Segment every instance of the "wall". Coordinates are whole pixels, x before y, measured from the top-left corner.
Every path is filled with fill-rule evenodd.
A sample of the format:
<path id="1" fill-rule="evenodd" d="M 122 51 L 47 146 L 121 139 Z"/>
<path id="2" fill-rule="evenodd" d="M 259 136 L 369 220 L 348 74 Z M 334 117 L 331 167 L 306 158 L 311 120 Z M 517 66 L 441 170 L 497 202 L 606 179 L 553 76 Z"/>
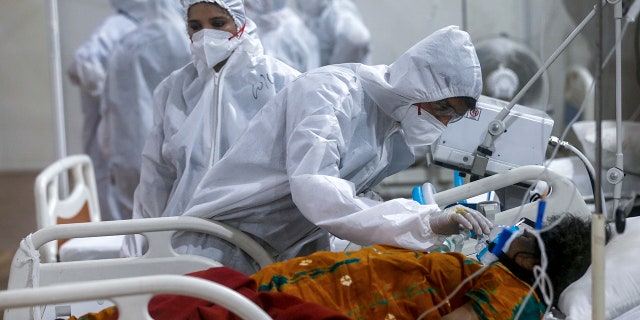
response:
<path id="1" fill-rule="evenodd" d="M 2 0 L 0 4 L 0 67 L 0 171 L 15 171 L 41 169 L 56 158 L 55 140 L 50 78 L 48 14 L 48 0 Z M 59 0 L 61 57 L 63 72 L 69 64 L 72 53 L 79 44 L 91 34 L 93 30 L 110 12 L 110 6 L 107 0 Z M 77 89 L 71 85 L 64 74 L 63 94 L 65 103 L 66 133 L 69 154 L 80 152 L 80 133 L 82 120 Z"/>
<path id="2" fill-rule="evenodd" d="M 54 123 L 52 116 L 49 57 L 48 18 L 47 1 L 37 0 L 1 0 L 0 8 L 0 62 L 0 171 L 39 170 L 56 158 Z M 552 0 L 528 1 L 493 0 L 474 1 L 456 0 L 355 0 L 373 36 L 373 64 L 389 63 L 413 44 L 429 33 L 443 26 L 455 24 L 465 27 L 476 41 L 505 32 L 529 45 L 537 54 L 546 59 L 569 33 L 575 24 L 560 2 Z M 65 72 L 73 52 L 111 10 L 107 0 L 59 0 L 62 67 Z M 554 118 L 562 119 L 562 92 L 565 67 L 571 63 L 590 63 L 589 49 L 582 37 L 577 39 L 549 70 L 552 90 L 550 98 Z M 77 88 L 71 86 L 64 73 L 63 88 L 65 112 L 67 154 L 80 153 L 80 134 L 82 121 Z M 626 104 L 635 106 L 625 110 L 627 116 L 635 110 L 638 98 L 633 92 L 637 92 L 637 85 L 634 78 L 627 78 L 625 98 Z M 626 58 L 635 68 L 635 62 Z M 556 131 L 562 130 L 562 126 L 557 126 Z"/>

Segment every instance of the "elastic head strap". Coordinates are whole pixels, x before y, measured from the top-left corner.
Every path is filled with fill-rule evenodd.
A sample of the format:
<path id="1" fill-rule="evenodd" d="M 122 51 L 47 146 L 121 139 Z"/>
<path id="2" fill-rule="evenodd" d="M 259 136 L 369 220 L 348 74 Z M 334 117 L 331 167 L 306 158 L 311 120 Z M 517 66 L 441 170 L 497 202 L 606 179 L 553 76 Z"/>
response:
<path id="1" fill-rule="evenodd" d="M 229 40 L 233 39 L 235 37 L 239 39 L 241 38 L 245 30 L 246 24 L 246 20 L 245 22 L 240 29 L 233 34 L 227 39 Z"/>

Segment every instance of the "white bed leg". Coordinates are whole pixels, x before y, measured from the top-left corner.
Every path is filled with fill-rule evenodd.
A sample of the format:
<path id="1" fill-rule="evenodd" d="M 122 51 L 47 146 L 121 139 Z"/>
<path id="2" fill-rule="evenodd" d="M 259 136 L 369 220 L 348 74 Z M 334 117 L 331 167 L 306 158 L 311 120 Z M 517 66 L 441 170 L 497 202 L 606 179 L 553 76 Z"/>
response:
<path id="1" fill-rule="evenodd" d="M 592 259 L 592 320 L 605 320 L 605 264 L 605 218 L 603 213 L 597 213 L 592 215 L 592 235 L 591 239 L 592 247 L 591 251 Z"/>

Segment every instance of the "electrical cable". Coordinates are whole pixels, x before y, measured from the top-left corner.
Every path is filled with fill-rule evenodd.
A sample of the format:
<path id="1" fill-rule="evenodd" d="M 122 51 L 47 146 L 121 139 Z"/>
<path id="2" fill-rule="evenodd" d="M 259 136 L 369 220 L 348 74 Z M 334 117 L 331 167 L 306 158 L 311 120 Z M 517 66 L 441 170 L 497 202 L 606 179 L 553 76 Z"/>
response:
<path id="1" fill-rule="evenodd" d="M 544 314 L 546 316 L 551 310 L 554 296 L 553 287 L 549 278 L 546 272 L 548 261 L 545 245 L 541 238 L 540 233 L 547 231 L 559 224 L 562 219 L 559 219 L 551 225 L 537 230 L 530 230 L 529 232 L 535 236 L 540 250 L 540 265 L 535 266 L 533 270 L 535 281 L 531 286 L 529 291 L 520 304 L 520 307 L 514 319 L 519 319 L 529 298 L 533 295 L 535 289 L 539 287 L 542 295 L 541 299 L 543 300 L 547 307 Z M 449 302 L 452 297 L 460 291 L 465 284 L 482 274 L 488 268 L 493 264 L 489 264 L 484 266 L 466 278 L 444 299 L 434 306 L 423 312 L 416 320 L 420 320 L 430 313 L 438 309 Z"/>
<path id="2" fill-rule="evenodd" d="M 588 102 L 588 98 L 595 88 L 595 84 L 597 77 L 595 77 L 591 84 L 581 104 L 580 108 L 576 114 L 573 118 L 567 125 L 561 135 L 559 140 L 563 141 L 567 135 L 573 124 L 579 120 Z M 621 40 L 622 36 L 620 36 L 615 43 L 611 48 L 606 58 L 598 69 L 596 75 L 600 75 L 605 66 L 609 61 L 613 54 L 617 45 Z M 534 188 L 536 183 L 533 183 L 529 188 L 523 197 L 522 202 L 519 213 L 515 215 L 512 224 L 515 224 L 518 220 L 522 218 L 523 205 L 527 203 L 527 198 L 526 193 L 530 192 Z M 555 145 L 552 153 L 547 162 L 544 166 L 545 170 L 541 175 L 542 176 L 547 169 L 550 162 L 555 158 L 560 147 L 559 145 Z M 626 31 L 628 23 L 624 26 L 622 34 Z M 605 7 L 605 2 L 601 5 Z M 602 211 L 605 211 L 604 207 Z"/>
<path id="3" fill-rule="evenodd" d="M 472 274 L 468 277 L 463 280 L 447 297 L 437 304 L 429 309 L 423 312 L 416 320 L 420 320 L 424 318 L 428 314 L 438 309 L 449 302 L 450 300 L 465 284 L 481 274 L 492 265 L 485 265 Z"/>
<path id="4" fill-rule="evenodd" d="M 591 163 L 585 155 L 577 148 L 571 144 L 565 141 L 563 141 L 556 137 L 552 136 L 549 141 L 549 143 L 552 147 L 558 145 L 570 151 L 578 157 L 584 165 L 589 177 L 592 191 L 593 195 L 600 194 L 604 202 L 605 199 L 604 192 L 601 190 L 600 192 L 596 192 L 595 187 L 595 169 Z"/>
<path id="5" fill-rule="evenodd" d="M 533 271 L 535 280 L 533 285 L 531 287 L 529 292 L 520 305 L 525 306 L 528 299 L 532 296 L 535 289 L 539 287 L 542 295 L 541 299 L 544 301 L 547 306 L 543 318 L 546 318 L 551 309 L 554 298 L 554 293 L 552 284 L 546 272 L 548 264 L 548 260 L 545 245 L 541 238 L 540 234 L 553 228 L 560 223 L 562 219 L 558 219 L 550 225 L 538 230 L 529 230 L 530 233 L 535 236 L 540 250 L 540 265 L 534 267 Z M 514 318 L 514 319 L 518 320 L 525 308 L 520 308 Z"/>

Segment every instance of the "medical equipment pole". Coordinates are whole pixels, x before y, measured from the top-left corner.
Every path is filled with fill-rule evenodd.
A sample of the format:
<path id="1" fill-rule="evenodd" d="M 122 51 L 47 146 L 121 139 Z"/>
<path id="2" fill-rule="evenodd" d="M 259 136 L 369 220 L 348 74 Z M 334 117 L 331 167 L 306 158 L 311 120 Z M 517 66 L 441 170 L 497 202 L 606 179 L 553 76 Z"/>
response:
<path id="1" fill-rule="evenodd" d="M 49 16 L 49 22 L 50 40 L 49 44 L 50 72 L 50 77 L 52 101 L 52 109 L 54 118 L 55 142 L 56 155 L 58 159 L 66 156 L 67 152 L 66 146 L 65 125 L 62 82 L 61 60 L 59 34 L 59 25 L 57 0 L 48 0 Z"/>
<path id="2" fill-rule="evenodd" d="M 464 30 L 466 31 L 468 27 L 468 14 L 467 16 L 468 9 L 468 5 L 467 0 L 462 0 L 462 30 Z"/>
<path id="3" fill-rule="evenodd" d="M 591 249 L 592 259 L 592 319 L 597 320 L 605 320 L 605 284 L 605 271 L 605 227 L 606 221 L 603 213 L 595 213 L 592 217 L 591 227 L 592 227 L 591 235 L 592 251 Z"/>
<path id="4" fill-rule="evenodd" d="M 622 145 L 622 119 L 621 66 L 621 39 L 622 35 L 621 31 L 622 9 L 622 0 L 607 0 L 614 5 L 615 33 L 616 75 L 616 84 L 615 88 L 616 104 L 616 155 L 615 166 L 607 171 L 607 181 L 614 185 L 613 200 L 613 214 L 617 214 L 622 191 L 622 181 L 624 177 Z M 613 218 L 619 219 L 615 217 L 607 217 L 609 221 Z M 624 222 L 624 217 L 621 218 Z"/>
<path id="5" fill-rule="evenodd" d="M 514 105 L 518 103 L 519 101 L 534 83 L 548 68 L 566 48 L 572 41 L 575 37 L 579 35 L 586 25 L 595 16 L 596 10 L 595 7 L 569 35 L 538 70 L 509 103 L 500 112 L 493 121 L 489 122 L 488 131 L 485 135 L 484 140 L 474 153 L 474 157 L 471 169 L 471 173 L 478 176 L 484 176 L 488 162 L 488 158 L 492 153 L 491 149 L 493 145 L 494 140 L 505 131 L 505 126 L 503 121 L 510 112 Z"/>
<path id="6" fill-rule="evenodd" d="M 49 38 L 50 75 L 52 106 L 52 113 L 54 118 L 55 144 L 56 159 L 61 159 L 67 155 L 67 151 L 65 129 L 65 121 L 63 97 L 62 80 L 59 33 L 58 5 L 57 0 L 48 0 L 50 40 Z M 61 194 L 64 195 L 68 194 L 68 177 L 64 174 L 61 178 Z"/>
<path id="7" fill-rule="evenodd" d="M 592 319 L 597 320 L 605 320 L 604 274 L 605 268 L 604 256 L 605 250 L 605 218 L 603 212 L 603 200 L 599 197 L 594 197 L 595 203 L 595 211 L 592 216 L 591 229 L 591 238 L 592 284 L 591 288 L 592 298 Z M 603 32 L 603 6 L 598 6 L 601 0 L 597 0 L 599 36 L 596 37 L 597 59 L 597 64 L 600 68 L 596 78 L 597 84 L 595 95 L 596 101 L 594 108 L 594 117 L 596 128 L 595 153 L 596 155 L 596 177 L 595 182 L 596 190 L 601 190 L 602 172 L 602 159 L 601 130 L 602 108 L 604 102 L 603 93 L 602 71 L 603 51 L 604 47 L 602 41 L 604 37 Z"/>

